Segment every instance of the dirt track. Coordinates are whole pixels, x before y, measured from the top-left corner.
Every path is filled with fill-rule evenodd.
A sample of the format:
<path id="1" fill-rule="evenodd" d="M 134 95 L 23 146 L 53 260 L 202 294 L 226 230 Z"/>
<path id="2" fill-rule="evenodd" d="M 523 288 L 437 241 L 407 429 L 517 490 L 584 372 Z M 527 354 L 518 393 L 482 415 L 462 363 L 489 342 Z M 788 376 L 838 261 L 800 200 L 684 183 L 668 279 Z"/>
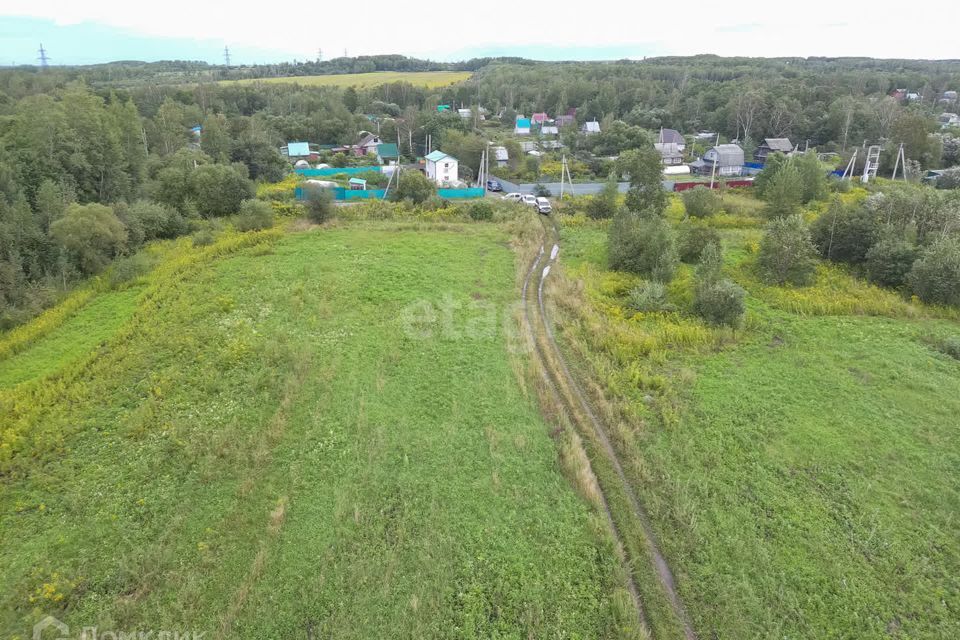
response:
<path id="1" fill-rule="evenodd" d="M 649 551 L 650 562 L 677 618 L 682 626 L 686 640 L 697 640 L 689 617 L 677 593 L 672 573 L 656 541 L 647 515 L 623 471 L 623 467 L 610 441 L 606 429 L 577 381 L 572 375 L 555 339 L 543 297 L 544 283 L 559 256 L 560 235 L 554 220 L 541 218 L 544 228 L 544 239 L 523 282 L 522 295 L 528 332 L 534 346 L 534 354 L 549 392 L 582 438 L 592 437 L 599 441 L 604 454 L 614 469 L 645 537 L 644 545 Z M 614 535 L 624 563 L 628 579 L 628 589 L 635 602 L 641 619 L 645 618 L 643 606 L 630 565 L 642 560 L 625 558 L 623 543 L 608 503 L 604 488 L 598 477 L 601 503 L 609 526 Z M 530 281 L 537 276 L 535 300 Z"/>

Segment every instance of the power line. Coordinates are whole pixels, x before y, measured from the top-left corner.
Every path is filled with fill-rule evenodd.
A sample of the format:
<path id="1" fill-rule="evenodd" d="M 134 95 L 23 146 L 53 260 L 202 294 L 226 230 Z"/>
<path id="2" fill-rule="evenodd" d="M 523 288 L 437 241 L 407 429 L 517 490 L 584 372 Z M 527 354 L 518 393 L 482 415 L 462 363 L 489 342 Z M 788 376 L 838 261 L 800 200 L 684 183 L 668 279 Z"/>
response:
<path id="1" fill-rule="evenodd" d="M 39 56 L 39 60 L 42 68 L 47 68 L 50 60 L 51 59 L 47 56 L 48 55 L 41 42 L 39 52 L 38 50 Z"/>
<path id="2" fill-rule="evenodd" d="M 231 62 L 230 54 L 228 46 L 225 46 L 224 51 L 224 55 L 225 65 L 230 68 Z"/>

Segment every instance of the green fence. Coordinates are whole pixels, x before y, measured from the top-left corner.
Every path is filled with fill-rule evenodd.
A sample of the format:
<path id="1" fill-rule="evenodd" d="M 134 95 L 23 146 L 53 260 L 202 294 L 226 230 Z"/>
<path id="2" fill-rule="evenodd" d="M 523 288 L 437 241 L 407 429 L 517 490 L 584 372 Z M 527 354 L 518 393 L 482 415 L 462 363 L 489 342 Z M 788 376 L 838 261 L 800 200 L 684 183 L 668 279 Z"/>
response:
<path id="1" fill-rule="evenodd" d="M 381 199 L 385 197 L 386 189 L 359 190 L 351 190 L 341 187 L 328 189 L 333 193 L 334 200 L 341 201 L 345 201 L 369 199 Z M 467 189 L 438 189 L 437 193 L 441 198 L 448 199 L 461 199 L 482 198 L 485 194 L 484 189 L 480 188 L 471 188 Z M 298 201 L 304 199 L 304 194 L 302 186 L 295 189 L 295 196 Z"/>
<path id="2" fill-rule="evenodd" d="M 351 176 L 372 171 L 380 173 L 380 166 L 366 166 L 364 167 L 345 167 L 341 168 L 333 167 L 317 169 L 294 169 L 297 174 L 307 177 L 322 177 L 340 174 Z"/>

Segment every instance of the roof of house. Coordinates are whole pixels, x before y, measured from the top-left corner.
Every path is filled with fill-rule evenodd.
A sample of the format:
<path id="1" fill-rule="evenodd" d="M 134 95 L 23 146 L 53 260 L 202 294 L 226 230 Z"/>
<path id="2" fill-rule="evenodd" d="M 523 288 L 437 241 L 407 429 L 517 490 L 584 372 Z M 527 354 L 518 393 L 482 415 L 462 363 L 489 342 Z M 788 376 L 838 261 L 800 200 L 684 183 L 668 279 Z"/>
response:
<path id="1" fill-rule="evenodd" d="M 354 177 L 349 179 L 348 182 L 350 184 L 366 185 L 368 182 L 364 179 Z"/>
<path id="2" fill-rule="evenodd" d="M 308 142 L 288 142 L 287 147 L 287 155 L 290 157 L 307 156 L 311 155 Z"/>
<path id="3" fill-rule="evenodd" d="M 789 153 L 793 151 L 794 147 L 790 140 L 787 138 L 766 138 L 764 141 L 764 145 L 773 151 L 779 151 L 785 153 Z"/>
<path id="4" fill-rule="evenodd" d="M 662 156 L 671 157 L 679 157 L 683 155 L 682 151 L 680 149 L 678 144 L 674 142 L 664 142 L 662 143 L 654 143 L 655 148 Z"/>
<path id="5" fill-rule="evenodd" d="M 516 123 L 516 128 L 521 129 L 525 128 L 528 129 L 531 127 L 531 120 L 527 118 L 517 118 Z"/>
<path id="6" fill-rule="evenodd" d="M 594 120 L 595 121 L 590 121 L 585 123 L 583 128 L 585 132 L 589 132 L 600 133 L 600 127 L 598 122 Z"/>
<path id="7" fill-rule="evenodd" d="M 541 128 L 541 133 L 545 135 L 559 135 L 559 127 L 552 125 L 543 125 Z"/>
<path id="8" fill-rule="evenodd" d="M 432 162 L 438 162 L 446 158 L 450 158 L 452 160 L 456 159 L 439 150 L 436 150 L 425 156 L 425 159 Z"/>
<path id="9" fill-rule="evenodd" d="M 399 158 L 399 151 L 396 143 L 381 143 L 377 149 L 377 155 L 383 158 Z"/>
<path id="10" fill-rule="evenodd" d="M 660 129 L 659 143 L 685 144 L 685 139 L 677 130 L 665 128 Z"/>
<path id="11" fill-rule="evenodd" d="M 531 117 L 532 121 L 537 122 L 542 122 L 548 120 L 549 118 L 548 114 L 544 112 L 536 112 L 538 113 L 533 113 Z"/>
<path id="12" fill-rule="evenodd" d="M 743 150 L 739 145 L 733 144 L 722 144 L 714 147 L 709 151 L 715 151 L 718 155 L 718 161 L 720 166 L 742 166 L 744 161 L 744 154 Z"/>
<path id="13" fill-rule="evenodd" d="M 364 135 L 356 146 L 361 147 L 369 146 L 373 144 L 379 144 L 375 141 L 379 140 L 378 136 L 369 132 L 365 136 Z"/>
<path id="14" fill-rule="evenodd" d="M 493 147 L 494 152 L 497 160 L 508 160 L 509 158 L 508 152 L 506 148 L 502 146 Z"/>

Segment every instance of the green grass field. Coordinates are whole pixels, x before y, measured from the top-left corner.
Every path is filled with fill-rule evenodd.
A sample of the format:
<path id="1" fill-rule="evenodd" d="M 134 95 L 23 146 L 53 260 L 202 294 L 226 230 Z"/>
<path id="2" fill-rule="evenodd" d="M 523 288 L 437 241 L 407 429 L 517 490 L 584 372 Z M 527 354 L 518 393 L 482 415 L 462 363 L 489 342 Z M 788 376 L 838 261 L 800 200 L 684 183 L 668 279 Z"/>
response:
<path id="1" fill-rule="evenodd" d="M 584 373 L 603 381 L 612 414 L 620 417 L 616 443 L 649 510 L 700 638 L 960 638 L 960 538 L 956 535 L 960 501 L 960 362 L 931 347 L 931 337 L 958 336 L 960 325 L 838 272 L 824 271 L 815 286 L 794 292 L 760 287 L 747 274 L 750 252 L 743 247 L 759 238 L 759 231 L 751 228 L 724 230 L 730 274 L 749 290 L 746 326 L 737 332 L 711 329 L 684 315 L 623 313 L 623 297 L 636 278 L 606 271 L 606 231 L 593 223 L 564 226 L 565 274 L 583 280 L 587 291 L 578 297 L 572 288 L 557 290 L 562 339 Z M 670 288 L 671 299 L 682 309 L 689 304 L 690 270 L 685 268 Z"/>
<path id="2" fill-rule="evenodd" d="M 430 88 L 443 87 L 461 82 L 471 77 L 471 72 L 447 71 L 428 71 L 426 72 L 378 72 L 351 74 L 323 75 L 291 77 L 282 77 L 250 79 L 231 81 L 221 81 L 221 83 L 253 84 L 266 83 L 296 83 L 306 86 L 323 86 L 367 88 L 395 82 L 405 82 L 418 86 Z"/>
<path id="3" fill-rule="evenodd" d="M 618 637 L 624 620 L 622 575 L 601 520 L 563 477 L 548 426 L 522 384 L 522 356 L 511 355 L 500 316 L 516 298 L 514 257 L 504 231 L 491 224 L 447 224 L 443 230 L 388 223 L 372 223 L 304 232 L 250 234 L 230 247 L 193 249 L 184 240 L 138 288 L 100 294 L 71 317 L 0 364 L 0 408 L 4 416 L 0 445 L 0 636 L 29 637 L 32 624 L 50 613 L 77 629 L 94 625 L 103 630 L 193 630 L 214 638 L 306 638 L 310 627 L 316 638 L 431 637 Z M 438 310 L 432 317 L 406 313 L 426 306 Z"/>

